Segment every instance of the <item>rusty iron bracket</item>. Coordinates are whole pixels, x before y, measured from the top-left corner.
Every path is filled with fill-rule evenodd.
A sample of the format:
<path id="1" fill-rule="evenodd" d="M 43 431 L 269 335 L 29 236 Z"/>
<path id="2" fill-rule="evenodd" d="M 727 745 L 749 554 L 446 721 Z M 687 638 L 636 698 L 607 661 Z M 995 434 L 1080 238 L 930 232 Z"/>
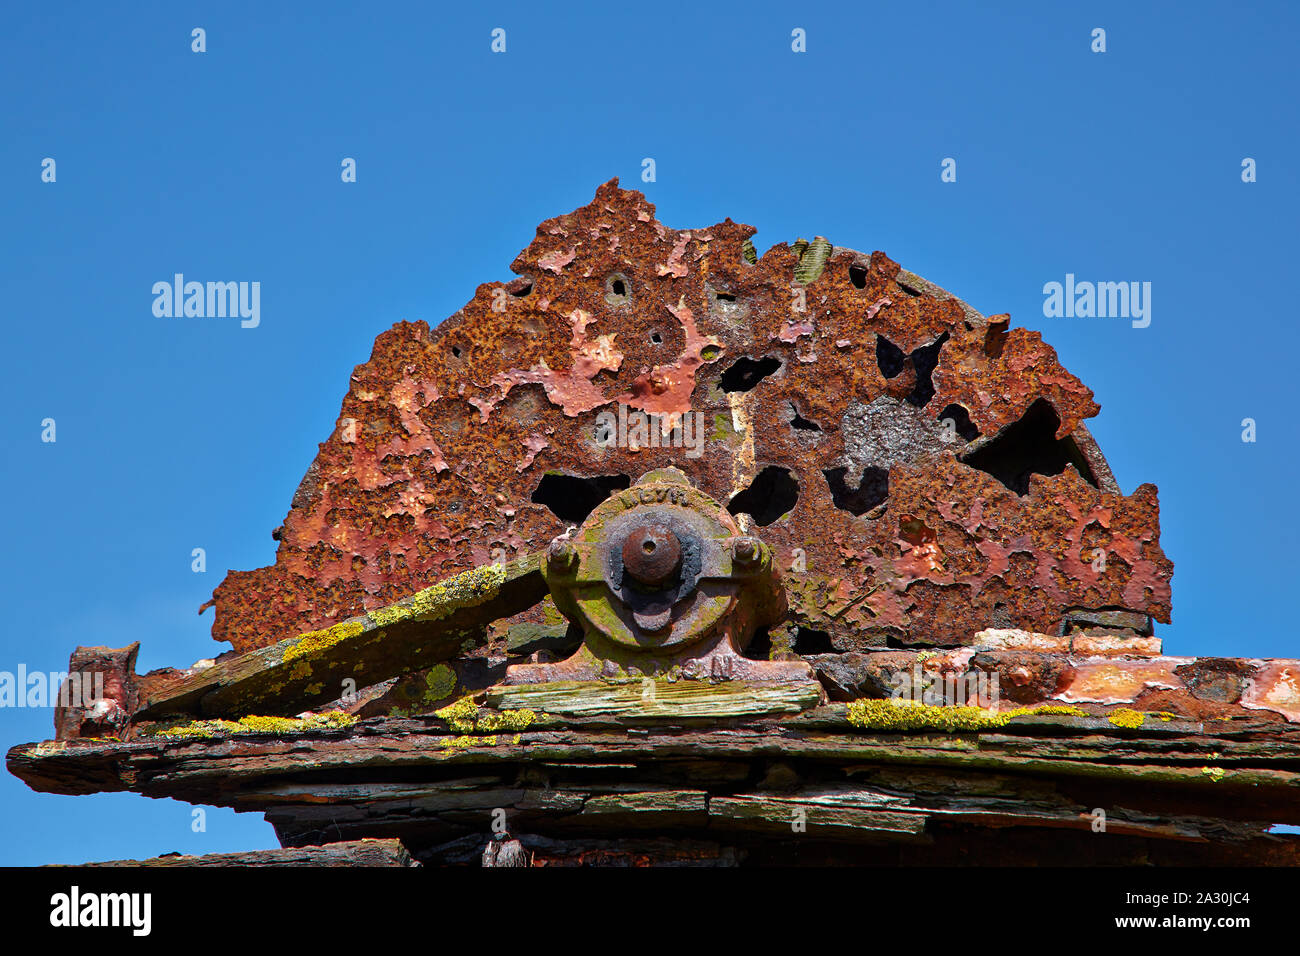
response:
<path id="1" fill-rule="evenodd" d="M 508 668 L 506 684 L 650 678 L 759 682 L 813 681 L 811 666 L 801 661 L 763 661 L 746 658 L 741 652 L 755 634 L 783 620 L 788 607 L 771 548 L 756 537 L 744 534 L 724 506 L 692 486 L 683 472 L 671 467 L 650 471 L 633 486 L 606 499 L 583 523 L 550 541 L 542 569 L 556 606 L 583 630 L 584 645 L 569 659 L 553 663 L 516 664 Z"/>

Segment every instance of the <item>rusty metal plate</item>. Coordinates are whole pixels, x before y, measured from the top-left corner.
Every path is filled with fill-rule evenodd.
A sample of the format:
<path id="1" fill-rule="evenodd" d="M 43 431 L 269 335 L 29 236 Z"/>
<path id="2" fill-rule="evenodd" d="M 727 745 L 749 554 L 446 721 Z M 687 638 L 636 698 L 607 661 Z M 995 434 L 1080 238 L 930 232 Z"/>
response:
<path id="1" fill-rule="evenodd" d="M 1169 621 L 1171 564 L 1159 546 L 1157 489 L 1149 484 L 1124 497 L 1082 422 L 1099 411 L 1089 389 L 1066 370 L 1036 332 L 1010 328 L 1007 316 L 986 317 L 877 252 L 867 256 L 817 239 L 753 254 L 751 227 L 730 221 L 680 232 L 659 224 L 646 198 L 610 181 L 589 205 L 544 223 L 511 267 L 521 278 L 480 285 L 470 303 L 432 331 L 425 322 L 400 322 L 377 337 L 371 359 L 355 369 L 337 422 L 292 500 L 272 567 L 230 573 L 214 593 L 214 638 L 251 649 L 390 603 L 449 574 L 544 546 L 607 496 L 652 469 L 675 464 L 704 493 L 731 506 L 742 527 L 776 549 L 796 623 L 844 647 L 895 644 L 963 644 L 988 625 L 1058 633 L 1069 608 L 1124 608 Z"/>

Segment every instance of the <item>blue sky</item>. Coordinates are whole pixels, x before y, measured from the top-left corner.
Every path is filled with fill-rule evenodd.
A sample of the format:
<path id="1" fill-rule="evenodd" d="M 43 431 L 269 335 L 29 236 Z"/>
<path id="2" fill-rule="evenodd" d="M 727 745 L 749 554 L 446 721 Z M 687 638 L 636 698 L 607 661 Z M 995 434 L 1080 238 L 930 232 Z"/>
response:
<path id="1" fill-rule="evenodd" d="M 1297 143 L 1295 53 L 1300 16 L 1293 4 L 1164 3 L 652 4 L 290 4 L 8 4 L 0 22 L 0 208 L 6 351 L 3 581 L 7 626 L 0 634 L 0 670 L 60 670 L 75 645 L 142 643 L 140 669 L 186 664 L 221 652 L 196 610 L 229 568 L 252 569 L 273 561 L 276 528 L 305 469 L 333 426 L 353 366 L 367 360 L 374 336 L 400 318 L 437 322 L 467 302 L 478 283 L 502 279 L 540 221 L 584 204 L 609 177 L 647 193 L 665 224 L 684 229 L 730 218 L 756 225 L 758 250 L 803 235 L 889 256 L 980 308 L 1040 331 L 1103 405 L 1091 426 L 1126 493 L 1145 480 L 1160 485 L 1164 548 L 1174 561 L 1174 625 L 1159 628 L 1167 653 L 1298 657 L 1292 601 L 1300 523 L 1292 506 L 1297 433 L 1285 351 L 1293 335 Z M 189 805 L 120 794 L 77 798 L 34 794 L 10 775 L 0 776 L 0 864 L 67 862 L 276 845 L 261 815 L 209 810 L 206 832 L 193 833 Z M 151 285 L 174 274 L 261 282 L 261 324 L 153 316 Z M 1152 282 L 1152 324 L 1142 330 L 1121 319 L 1044 318 L 1042 286 L 1069 273 L 1081 279 Z M 0 743 L 52 737 L 50 710 L 0 709 Z M 342 158 L 357 159 L 357 183 L 340 182 Z M 957 159 L 957 182 L 940 182 L 941 160 Z M 208 573 L 190 571 L 194 547 L 206 548 Z M 191 52 L 192 28 L 206 29 L 207 53 Z M 1258 182 L 1242 183 L 1242 158 L 1256 159 Z M 506 29 L 506 53 L 489 50 L 494 27 Z M 56 419 L 57 442 L 41 442 L 42 419 Z M 793 28 L 806 30 L 807 53 L 791 52 Z M 41 182 L 43 158 L 55 158 L 57 182 Z M 1106 29 L 1107 52 L 1090 51 L 1095 27 Z M 1240 440 L 1245 417 L 1257 421 L 1257 442 Z M 644 157 L 655 159 L 657 181 L 640 181 Z"/>

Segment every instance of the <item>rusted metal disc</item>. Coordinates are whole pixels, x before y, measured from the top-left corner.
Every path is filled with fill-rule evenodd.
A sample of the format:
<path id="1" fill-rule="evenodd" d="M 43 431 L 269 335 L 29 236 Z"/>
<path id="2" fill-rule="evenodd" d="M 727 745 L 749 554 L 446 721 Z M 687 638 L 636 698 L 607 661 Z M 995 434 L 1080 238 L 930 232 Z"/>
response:
<path id="1" fill-rule="evenodd" d="M 681 563 L 681 545 L 676 535 L 666 526 L 656 523 L 635 527 L 625 539 L 622 550 L 623 563 L 628 574 L 642 584 L 652 587 L 657 587 L 666 583 L 674 576 Z"/>

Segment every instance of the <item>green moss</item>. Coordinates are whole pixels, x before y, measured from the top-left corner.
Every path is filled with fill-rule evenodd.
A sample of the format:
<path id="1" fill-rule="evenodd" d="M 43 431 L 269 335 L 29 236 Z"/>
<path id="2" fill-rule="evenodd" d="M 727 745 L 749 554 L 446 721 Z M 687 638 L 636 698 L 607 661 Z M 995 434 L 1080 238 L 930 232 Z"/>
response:
<path id="1" fill-rule="evenodd" d="M 799 253 L 800 257 L 794 271 L 796 281 L 803 285 L 808 285 L 817 279 L 821 274 L 833 247 L 829 241 L 823 237 L 815 237 L 812 243 Z M 802 241 L 796 242 L 796 250 Z"/>
<path id="2" fill-rule="evenodd" d="M 198 720 L 163 726 L 146 735 L 171 739 L 206 738 L 229 735 L 258 734 L 290 734 L 318 730 L 347 728 L 356 723 L 357 717 L 337 710 L 316 714 L 302 718 L 250 715 L 232 721 L 224 719 Z"/>
<path id="3" fill-rule="evenodd" d="M 715 413 L 714 418 L 714 425 L 713 432 L 711 436 L 711 441 L 723 441 L 733 433 L 732 427 L 731 416 L 724 413 Z"/>
<path id="4" fill-rule="evenodd" d="M 552 597 L 548 595 L 541 603 L 542 614 L 544 623 L 550 625 L 568 624 L 568 621 L 555 605 Z"/>
<path id="5" fill-rule="evenodd" d="M 285 650 L 282 660 L 286 663 L 292 660 L 304 657 L 315 656 L 338 643 L 361 634 L 366 629 L 362 621 L 355 620 L 338 623 L 326 629 L 314 631 L 303 634 Z M 309 666 L 306 674 L 310 674 Z"/>
<path id="6" fill-rule="evenodd" d="M 442 619 L 455 610 L 493 597 L 507 578 L 505 565 L 490 564 L 468 570 L 431 586 L 396 604 L 370 611 L 368 616 L 381 628 L 407 621 L 430 621 Z"/>

